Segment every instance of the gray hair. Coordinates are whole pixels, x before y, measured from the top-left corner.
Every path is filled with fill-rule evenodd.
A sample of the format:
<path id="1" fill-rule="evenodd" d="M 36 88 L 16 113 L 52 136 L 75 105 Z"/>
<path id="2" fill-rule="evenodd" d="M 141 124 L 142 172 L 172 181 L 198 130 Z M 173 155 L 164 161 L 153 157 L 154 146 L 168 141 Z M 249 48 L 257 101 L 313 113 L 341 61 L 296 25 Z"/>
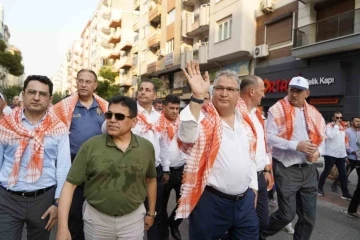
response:
<path id="1" fill-rule="evenodd" d="M 225 77 L 230 78 L 236 81 L 239 87 L 240 87 L 240 82 L 241 82 L 236 73 L 237 72 L 232 71 L 228 69 L 225 69 L 217 72 L 214 80 L 214 84 L 212 85 L 216 86 L 220 78 L 221 77 Z"/>

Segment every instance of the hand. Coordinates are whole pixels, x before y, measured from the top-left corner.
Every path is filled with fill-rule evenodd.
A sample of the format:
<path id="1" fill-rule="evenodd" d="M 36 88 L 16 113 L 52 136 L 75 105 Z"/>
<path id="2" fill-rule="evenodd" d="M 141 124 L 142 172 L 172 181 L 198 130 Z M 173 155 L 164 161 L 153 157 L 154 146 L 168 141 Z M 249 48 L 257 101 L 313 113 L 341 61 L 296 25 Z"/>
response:
<path id="1" fill-rule="evenodd" d="M 254 206 L 256 209 L 257 205 L 258 191 L 253 189 L 252 189 L 255 195 L 254 202 Z"/>
<path id="2" fill-rule="evenodd" d="M 58 217 L 58 209 L 57 207 L 52 205 L 53 206 L 50 206 L 46 212 L 42 215 L 41 219 L 45 219 L 48 215 L 49 217 L 49 219 L 47 225 L 45 227 L 46 230 L 50 231 L 55 224 L 56 224 Z"/>
<path id="3" fill-rule="evenodd" d="M 274 182 L 272 178 L 271 173 L 267 172 L 265 172 L 264 175 L 265 180 L 267 184 L 267 189 L 272 189 L 274 184 Z"/>
<path id="4" fill-rule="evenodd" d="M 297 146 L 296 151 L 299 151 L 304 153 L 308 155 L 313 155 L 318 149 L 318 147 L 314 144 L 312 144 L 310 140 L 306 140 L 308 141 L 303 141 L 299 142 Z"/>
<path id="5" fill-rule="evenodd" d="M 70 232 L 68 228 L 58 228 L 57 234 L 56 236 L 56 240 L 71 240 L 71 236 Z"/>
<path id="6" fill-rule="evenodd" d="M 307 154 L 307 159 L 309 162 L 313 162 L 312 163 L 317 161 L 320 156 L 319 150 L 318 152 L 317 150 L 314 154 L 308 155 Z"/>
<path id="7" fill-rule="evenodd" d="M 163 184 L 167 184 L 169 180 L 170 176 L 170 174 L 166 173 L 164 173 L 163 175 L 162 182 L 163 180 Z"/>
<path id="8" fill-rule="evenodd" d="M 195 98 L 203 99 L 208 91 L 209 91 L 210 85 L 210 79 L 207 71 L 206 73 L 205 71 L 204 78 L 201 75 L 201 74 L 198 61 L 193 61 L 188 62 L 186 70 L 182 69 L 186 77 Z"/>
<path id="9" fill-rule="evenodd" d="M 145 216 L 144 221 L 144 226 L 145 230 L 147 230 L 152 226 L 154 222 L 154 218 L 149 216 Z"/>
<path id="10" fill-rule="evenodd" d="M 334 124 L 338 126 L 340 126 L 341 122 L 339 119 L 337 119 Z"/>

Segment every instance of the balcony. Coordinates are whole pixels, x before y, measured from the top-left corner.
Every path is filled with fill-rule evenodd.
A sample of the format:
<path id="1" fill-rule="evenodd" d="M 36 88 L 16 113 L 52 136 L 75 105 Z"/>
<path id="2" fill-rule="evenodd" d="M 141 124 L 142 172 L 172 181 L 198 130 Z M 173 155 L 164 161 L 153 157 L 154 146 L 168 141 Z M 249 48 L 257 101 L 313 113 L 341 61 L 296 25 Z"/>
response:
<path id="1" fill-rule="evenodd" d="M 120 50 L 127 51 L 131 49 L 132 47 L 132 43 L 128 41 L 122 41 L 118 44 L 120 44 Z"/>
<path id="2" fill-rule="evenodd" d="M 160 4 L 158 4 L 154 6 L 150 6 L 149 9 L 149 15 L 148 13 L 149 18 L 149 22 L 154 23 L 160 22 L 161 18 L 161 11 L 162 9 Z"/>
<path id="3" fill-rule="evenodd" d="M 124 58 L 123 56 L 120 60 L 120 68 L 123 69 L 128 69 L 132 67 L 132 59 L 130 57 L 126 56 Z"/>
<path id="4" fill-rule="evenodd" d="M 160 70 L 160 63 L 159 61 L 155 61 L 147 65 L 147 74 L 151 74 L 155 72 Z"/>
<path id="5" fill-rule="evenodd" d="M 183 4 L 187 6 L 194 6 L 196 2 L 196 0 L 183 0 Z"/>
<path id="6" fill-rule="evenodd" d="M 159 31 L 155 31 L 148 40 L 148 47 L 153 48 L 158 47 L 160 44 L 160 33 Z"/>
<path id="7" fill-rule="evenodd" d="M 109 27 L 114 28 L 120 27 L 121 25 L 122 14 L 121 13 L 119 10 L 112 10 L 111 15 L 111 17 L 109 23 Z"/>
<path id="8" fill-rule="evenodd" d="M 139 45 L 137 40 L 136 43 L 135 41 L 132 47 L 133 54 L 134 53 L 138 53 L 139 49 Z"/>
<path id="9" fill-rule="evenodd" d="M 138 74 L 138 69 L 136 65 L 133 65 L 131 69 L 131 73 L 133 76 L 137 76 Z"/>
<path id="10" fill-rule="evenodd" d="M 120 61 L 118 58 L 113 65 L 112 67 L 112 71 L 114 72 L 118 72 L 120 69 Z"/>
<path id="11" fill-rule="evenodd" d="M 360 9 L 355 9 L 357 10 L 347 12 L 298 28 L 294 30 L 294 40 L 292 52 L 292 56 L 300 58 L 306 58 L 319 56 L 334 53 L 352 50 L 360 48 Z"/>
<path id="12" fill-rule="evenodd" d="M 120 76 L 120 87 L 131 87 L 133 82 L 132 78 L 129 77 L 125 75 L 121 75 L 123 76 Z"/>
<path id="13" fill-rule="evenodd" d="M 110 19 L 111 13 L 111 12 L 110 8 L 104 8 L 101 15 L 104 19 Z"/>
<path id="14" fill-rule="evenodd" d="M 134 24 L 133 25 L 133 30 L 134 32 L 138 32 L 139 28 L 139 24 L 138 21 L 135 20 Z"/>
<path id="15" fill-rule="evenodd" d="M 187 52 L 181 53 L 181 68 L 186 68 L 186 63 L 191 62 L 189 61 L 193 60 L 193 51 L 185 51 Z"/>
<path id="16" fill-rule="evenodd" d="M 111 30 L 109 26 L 107 25 L 109 24 L 103 23 L 101 26 L 101 31 L 106 34 L 110 34 L 111 32 Z"/>
<path id="17" fill-rule="evenodd" d="M 297 0 L 305 4 L 310 3 L 316 3 L 324 0 Z"/>
<path id="18" fill-rule="evenodd" d="M 140 0 L 134 0 L 134 7 L 133 5 L 134 9 L 134 10 L 139 11 L 140 9 Z"/>
<path id="19" fill-rule="evenodd" d="M 210 5 L 208 4 L 203 4 L 193 13 L 188 14 L 186 18 L 184 20 L 183 18 L 182 27 L 182 32 L 183 36 L 193 37 L 197 35 L 206 31 L 209 31 L 210 15 Z"/>
<path id="20" fill-rule="evenodd" d="M 119 42 L 120 42 L 121 36 L 121 30 L 119 26 L 117 29 L 116 27 L 116 31 L 111 33 L 109 37 L 109 41 L 107 42 L 115 44 Z"/>
<path id="21" fill-rule="evenodd" d="M 113 49 L 112 49 L 108 58 L 117 59 L 120 57 L 120 43 L 117 43 Z"/>

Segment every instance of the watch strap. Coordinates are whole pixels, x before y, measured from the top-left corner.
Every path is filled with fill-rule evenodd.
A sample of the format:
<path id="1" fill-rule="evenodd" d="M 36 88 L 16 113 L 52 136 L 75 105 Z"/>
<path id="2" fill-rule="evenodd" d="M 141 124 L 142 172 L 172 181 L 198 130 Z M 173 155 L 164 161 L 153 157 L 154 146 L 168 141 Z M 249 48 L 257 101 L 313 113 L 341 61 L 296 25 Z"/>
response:
<path id="1" fill-rule="evenodd" d="M 204 102 L 204 100 L 202 99 L 198 99 L 193 96 L 191 96 L 190 100 L 193 102 L 195 102 L 199 104 L 203 104 Z"/>

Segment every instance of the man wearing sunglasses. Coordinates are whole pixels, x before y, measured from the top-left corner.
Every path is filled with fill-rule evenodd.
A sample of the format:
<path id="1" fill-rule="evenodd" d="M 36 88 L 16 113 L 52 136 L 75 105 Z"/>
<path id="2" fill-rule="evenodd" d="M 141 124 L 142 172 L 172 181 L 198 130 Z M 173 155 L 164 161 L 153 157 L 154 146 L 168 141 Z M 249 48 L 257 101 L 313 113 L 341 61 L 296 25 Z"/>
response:
<path id="1" fill-rule="evenodd" d="M 347 200 L 351 200 L 351 195 L 348 190 L 346 173 L 345 166 L 345 159 L 347 156 L 346 149 L 349 144 L 349 139 L 346 133 L 346 129 L 343 125 L 342 120 L 342 112 L 335 112 L 333 117 L 333 121 L 327 124 L 326 129 L 326 133 L 327 137 L 325 141 L 325 155 L 324 153 L 325 166 L 323 171 L 319 179 L 318 188 L 318 195 L 324 196 L 324 191 L 323 187 L 325 183 L 326 179 L 330 173 L 335 163 L 338 170 L 340 179 L 342 194 L 341 198 Z M 334 187 L 332 191 L 335 191 Z"/>
<path id="2" fill-rule="evenodd" d="M 22 239 L 23 228 L 25 223 L 27 224 L 27 240 L 49 240 L 50 231 L 57 221 L 58 212 L 57 205 L 61 190 L 64 183 L 71 164 L 68 130 L 64 123 L 59 120 L 52 111 L 48 110 L 52 100 L 53 83 L 45 76 L 29 75 L 24 82 L 23 94 L 24 108 L 15 108 L 11 114 L 0 120 L 0 239 L 18 240 Z"/>
<path id="3" fill-rule="evenodd" d="M 107 111 L 108 105 L 107 101 L 98 96 L 94 93 L 98 85 L 97 76 L 92 70 L 87 69 L 83 69 L 78 72 L 76 81 L 77 85 L 77 92 L 57 103 L 53 108 L 56 114 L 68 127 L 70 131 L 70 140 L 71 158 L 73 162 L 81 145 L 87 140 L 94 136 L 101 134 L 101 127 L 105 120 L 103 112 Z M 69 225 L 70 230 L 73 240 L 84 240 L 82 213 L 82 207 L 84 202 L 83 187 L 79 186 L 75 191 L 73 201 L 70 212 Z"/>
<path id="4" fill-rule="evenodd" d="M 156 185 L 155 153 L 153 145 L 147 140 L 132 133 L 131 129 L 137 124 L 137 103 L 129 97 L 121 96 L 115 96 L 110 100 L 109 109 L 104 115 L 106 119 L 107 134 L 96 136 L 85 142 L 81 147 L 70 169 L 60 200 L 58 232 L 57 240 L 71 240 L 68 225 L 69 210 L 74 192 L 77 186 L 84 184 L 84 192 L 86 200 L 84 204 L 84 215 L 83 213 L 85 239 L 124 239 L 143 240 L 144 230 L 148 230 L 152 226 L 155 217 Z M 144 202 L 146 195 L 148 199 L 148 212 L 145 208 Z"/>

